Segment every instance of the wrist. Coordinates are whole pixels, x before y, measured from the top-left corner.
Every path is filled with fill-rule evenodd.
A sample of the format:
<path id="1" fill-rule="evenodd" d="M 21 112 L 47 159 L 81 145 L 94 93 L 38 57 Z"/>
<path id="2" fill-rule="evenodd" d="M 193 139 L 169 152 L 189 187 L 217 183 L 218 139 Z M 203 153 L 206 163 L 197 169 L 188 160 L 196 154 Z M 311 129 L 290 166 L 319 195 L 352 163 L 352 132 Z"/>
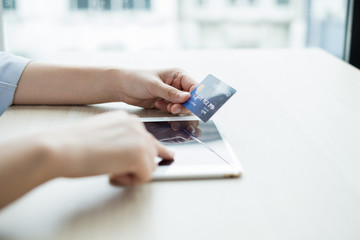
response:
<path id="1" fill-rule="evenodd" d="M 123 102 L 124 100 L 122 89 L 124 89 L 124 80 L 128 78 L 128 71 L 121 69 L 115 68 L 111 68 L 109 69 L 104 70 L 105 79 L 105 91 L 110 99 L 111 102 Z"/>
<path id="2" fill-rule="evenodd" d="M 32 148 L 34 149 L 34 158 L 37 162 L 36 164 L 43 173 L 43 178 L 47 181 L 62 176 L 62 168 L 60 159 L 61 159 L 59 147 L 54 140 L 54 138 L 50 137 L 50 134 L 40 134 L 35 136 L 36 140 L 31 139 L 32 144 L 33 144 Z"/>

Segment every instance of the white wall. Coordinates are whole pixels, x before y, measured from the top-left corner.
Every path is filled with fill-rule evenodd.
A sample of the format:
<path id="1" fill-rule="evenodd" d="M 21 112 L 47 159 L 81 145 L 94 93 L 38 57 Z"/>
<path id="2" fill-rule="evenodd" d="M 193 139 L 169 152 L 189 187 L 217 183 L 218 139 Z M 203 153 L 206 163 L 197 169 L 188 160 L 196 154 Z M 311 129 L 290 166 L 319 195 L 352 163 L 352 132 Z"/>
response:
<path id="1" fill-rule="evenodd" d="M 2 10 L 2 2 L 0 2 L 0 50 L 4 50 L 4 45 L 3 30 L 3 25 Z"/>

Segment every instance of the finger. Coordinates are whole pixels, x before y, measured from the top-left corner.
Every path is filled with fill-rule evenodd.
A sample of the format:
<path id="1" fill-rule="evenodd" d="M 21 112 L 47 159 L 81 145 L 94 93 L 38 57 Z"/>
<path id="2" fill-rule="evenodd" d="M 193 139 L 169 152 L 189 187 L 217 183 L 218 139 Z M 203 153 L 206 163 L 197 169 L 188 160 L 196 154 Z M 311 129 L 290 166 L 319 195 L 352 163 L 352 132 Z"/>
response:
<path id="1" fill-rule="evenodd" d="M 113 175 L 109 176 L 109 181 L 112 185 L 119 186 L 129 186 L 133 184 L 135 179 L 134 180 L 134 175 L 130 174 L 125 174 L 121 175 Z"/>
<path id="2" fill-rule="evenodd" d="M 155 107 L 164 112 L 168 112 L 174 114 L 187 114 L 191 113 L 189 110 L 180 104 L 168 103 L 161 100 L 157 100 L 155 103 Z"/>
<path id="3" fill-rule="evenodd" d="M 187 101 L 190 97 L 190 93 L 188 92 L 182 91 L 164 83 L 163 82 L 159 82 L 159 84 L 156 88 L 155 90 L 155 94 L 159 97 L 160 97 L 170 102 L 175 103 L 182 103 Z"/>
<path id="4" fill-rule="evenodd" d="M 155 170 L 156 166 L 154 159 L 154 157 L 150 157 L 144 161 L 148 163 L 147 164 L 141 163 L 143 164 L 138 164 L 134 172 L 132 173 L 128 173 L 119 175 L 115 174 L 110 176 L 110 183 L 114 185 L 125 186 L 132 186 L 137 185 L 141 183 L 149 182 L 152 178 L 152 172 Z"/>
<path id="5" fill-rule="evenodd" d="M 171 112 L 171 107 L 175 104 L 170 103 L 166 101 L 166 102 L 162 100 L 159 100 L 155 102 L 155 107 L 164 112 L 168 112 L 171 113 L 176 114 L 176 112 Z M 181 114 L 181 109 L 180 112 Z"/>
<path id="6" fill-rule="evenodd" d="M 174 105 L 171 103 L 170 102 L 167 106 L 167 111 L 171 113 L 171 107 Z"/>
<path id="7" fill-rule="evenodd" d="M 196 132 L 195 128 L 193 126 L 189 125 L 188 127 L 187 125 L 186 131 L 192 134 L 195 134 Z"/>
<path id="8" fill-rule="evenodd" d="M 182 89 L 188 92 L 190 92 L 196 88 L 197 84 L 197 82 L 189 76 L 185 74 L 183 74 L 183 76 L 181 78 L 181 85 Z"/>
<path id="9" fill-rule="evenodd" d="M 177 121 L 173 121 L 175 122 L 169 122 L 172 130 L 177 131 L 181 130 L 181 128 L 182 130 L 184 126 L 183 122 Z"/>
<path id="10" fill-rule="evenodd" d="M 186 128 L 190 126 L 194 127 L 192 128 L 198 127 L 198 121 L 173 121 L 168 123 L 172 124 L 171 125 L 171 128 L 175 131 L 176 131 Z"/>
<path id="11" fill-rule="evenodd" d="M 195 128 L 199 127 L 200 122 L 197 120 L 193 120 L 195 121 L 190 121 L 189 124 L 190 125 L 194 126 Z"/>
<path id="12" fill-rule="evenodd" d="M 170 106 L 170 110 L 168 106 L 168 111 L 174 114 L 187 114 L 192 113 L 189 110 L 182 105 L 180 104 L 173 104 Z"/>
<path id="13" fill-rule="evenodd" d="M 190 92 L 190 90 L 195 88 L 197 84 L 197 82 L 187 74 L 184 70 L 176 68 L 174 69 L 169 69 L 159 72 L 159 75 L 161 79 L 165 82 L 177 88 L 185 91 Z"/>
<path id="14" fill-rule="evenodd" d="M 171 150 L 167 148 L 162 144 L 158 141 L 156 140 L 155 142 L 157 150 L 157 154 L 160 158 L 169 160 L 174 159 L 174 152 Z"/>
<path id="15" fill-rule="evenodd" d="M 202 133 L 202 130 L 199 128 L 195 128 L 195 133 L 193 135 L 196 137 L 200 137 Z"/>
<path id="16" fill-rule="evenodd" d="M 168 105 L 169 104 L 161 100 L 157 100 L 155 103 L 155 107 L 159 109 L 159 110 L 164 112 L 168 112 L 167 107 Z"/>

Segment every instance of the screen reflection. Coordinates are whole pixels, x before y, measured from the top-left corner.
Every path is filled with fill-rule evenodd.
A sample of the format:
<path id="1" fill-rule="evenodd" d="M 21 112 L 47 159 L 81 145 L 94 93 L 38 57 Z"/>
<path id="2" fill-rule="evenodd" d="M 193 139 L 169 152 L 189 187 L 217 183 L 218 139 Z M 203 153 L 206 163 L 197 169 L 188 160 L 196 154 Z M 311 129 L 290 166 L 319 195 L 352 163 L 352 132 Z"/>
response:
<path id="1" fill-rule="evenodd" d="M 147 122 L 144 123 L 147 130 L 157 138 L 161 142 L 166 145 L 171 149 L 175 151 L 175 163 L 168 160 L 159 162 L 159 165 L 202 165 L 207 164 L 205 165 L 231 164 L 231 159 L 228 150 L 214 122 L 210 120 L 206 123 L 198 121 L 193 121 Z"/>

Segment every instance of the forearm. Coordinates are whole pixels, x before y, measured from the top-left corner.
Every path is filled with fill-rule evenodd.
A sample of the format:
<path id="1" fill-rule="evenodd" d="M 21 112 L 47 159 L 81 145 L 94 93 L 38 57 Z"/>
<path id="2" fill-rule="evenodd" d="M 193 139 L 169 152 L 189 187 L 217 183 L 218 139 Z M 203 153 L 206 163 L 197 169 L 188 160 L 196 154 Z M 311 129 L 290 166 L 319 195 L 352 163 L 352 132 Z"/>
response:
<path id="1" fill-rule="evenodd" d="M 15 93 L 14 104 L 52 104 L 56 105 L 77 104 L 90 104 L 115 101 L 119 100 L 115 85 L 121 77 L 121 70 L 117 69 L 116 70 L 103 68 L 87 67 L 72 67 L 60 66 L 31 62 L 25 69 L 19 81 L 17 89 Z"/>
<path id="2" fill-rule="evenodd" d="M 52 160 L 52 153 L 47 145 L 46 147 L 45 139 L 41 141 L 41 137 L 36 136 L 29 138 L 25 138 L 21 140 L 6 143 L 0 145 L 0 209 L 4 207 L 37 186 L 53 178 L 57 177 L 57 168 Z"/>

